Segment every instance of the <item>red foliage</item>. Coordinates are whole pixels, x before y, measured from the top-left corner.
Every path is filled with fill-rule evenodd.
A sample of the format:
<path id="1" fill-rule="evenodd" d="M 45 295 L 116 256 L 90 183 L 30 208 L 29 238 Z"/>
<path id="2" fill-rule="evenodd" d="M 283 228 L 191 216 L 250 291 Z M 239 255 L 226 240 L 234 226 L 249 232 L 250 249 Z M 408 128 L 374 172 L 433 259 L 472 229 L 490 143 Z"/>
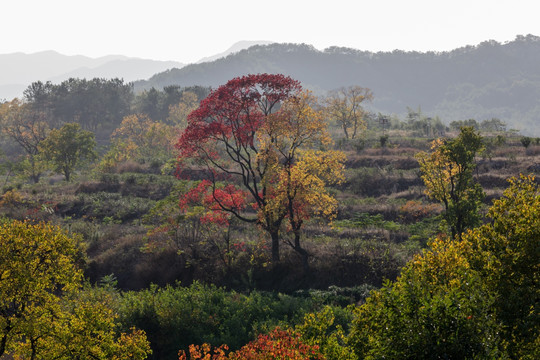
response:
<path id="1" fill-rule="evenodd" d="M 276 105 L 302 90 L 299 82 L 280 74 L 258 74 L 245 76 L 233 79 L 209 94 L 201 103 L 198 109 L 194 110 L 188 117 L 188 126 L 180 138 L 176 146 L 180 151 L 180 158 L 192 157 L 201 151 L 205 154 L 204 147 L 207 142 L 211 140 L 230 142 L 236 146 L 253 146 L 255 138 L 255 133 L 266 116 L 276 110 Z"/>
<path id="2" fill-rule="evenodd" d="M 324 358 L 319 352 L 318 346 L 312 346 L 304 344 L 301 340 L 299 335 L 291 330 L 283 330 L 276 328 L 271 333 L 259 335 L 257 339 L 249 343 L 236 352 L 232 352 L 227 355 L 224 353 L 229 349 L 225 344 L 212 350 L 210 345 L 204 344 L 201 346 L 191 345 L 189 349 L 190 360 L 195 360 L 201 359 L 210 360 L 271 360 L 275 359 L 290 360 L 323 360 Z M 179 351 L 179 360 L 186 360 L 188 355 L 183 351 Z"/>
<path id="3" fill-rule="evenodd" d="M 200 217 L 201 223 L 212 223 L 224 226 L 228 226 L 231 215 L 231 211 L 241 211 L 245 209 L 247 193 L 237 188 L 233 185 L 227 185 L 222 188 L 213 187 L 211 182 L 207 180 L 203 180 L 197 186 L 192 188 L 180 199 L 179 204 L 181 210 L 186 211 L 193 206 L 203 206 L 207 211 Z"/>

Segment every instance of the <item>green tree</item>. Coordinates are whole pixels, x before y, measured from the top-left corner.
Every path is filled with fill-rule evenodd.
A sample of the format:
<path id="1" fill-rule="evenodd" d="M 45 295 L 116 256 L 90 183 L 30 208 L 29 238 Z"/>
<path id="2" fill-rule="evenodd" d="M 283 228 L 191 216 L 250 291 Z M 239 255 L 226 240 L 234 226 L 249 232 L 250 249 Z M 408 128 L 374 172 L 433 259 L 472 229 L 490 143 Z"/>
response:
<path id="1" fill-rule="evenodd" d="M 526 149 L 528 148 L 532 141 L 533 140 L 529 137 L 525 136 L 521 138 L 520 141 L 523 147 Z"/>
<path id="2" fill-rule="evenodd" d="M 56 172 L 61 173 L 65 176 L 66 181 L 70 182 L 72 172 L 80 166 L 84 160 L 95 160 L 97 156 L 94 150 L 96 144 L 94 134 L 89 131 L 82 130 L 79 124 L 75 123 L 66 124 L 59 129 L 53 129 L 45 140 L 40 144 L 40 148 L 44 156 L 47 160 L 51 161 L 54 166 Z"/>
<path id="3" fill-rule="evenodd" d="M 480 185 L 476 183 L 473 177 L 475 155 L 483 150 L 482 137 L 471 127 L 462 127 L 459 135 L 453 139 L 437 139 L 432 143 L 432 153 L 420 152 L 415 156 L 419 162 L 422 174 L 421 176 L 426 186 L 426 194 L 430 197 L 441 202 L 445 209 L 444 217 L 453 237 L 457 236 L 461 239 L 461 234 L 466 230 L 479 224 L 480 218 L 478 211 L 485 194 Z"/>
<path id="4" fill-rule="evenodd" d="M 491 132 L 505 132 L 506 130 L 506 123 L 497 118 L 493 118 L 489 120 L 483 120 L 480 124 L 480 128 L 482 131 Z"/>
<path id="5" fill-rule="evenodd" d="M 481 359 L 506 358 L 537 359 L 540 354 L 540 321 L 538 300 L 540 296 L 540 249 L 538 245 L 540 237 L 540 191 L 533 177 L 522 177 L 511 181 L 511 185 L 500 200 L 495 201 L 488 214 L 492 221 L 463 235 L 462 241 L 444 236 L 436 238 L 424 253 L 415 257 L 402 271 L 395 283 L 388 283 L 381 289 L 372 293 L 365 304 L 358 307 L 350 340 L 359 358 L 426 359 Z"/>

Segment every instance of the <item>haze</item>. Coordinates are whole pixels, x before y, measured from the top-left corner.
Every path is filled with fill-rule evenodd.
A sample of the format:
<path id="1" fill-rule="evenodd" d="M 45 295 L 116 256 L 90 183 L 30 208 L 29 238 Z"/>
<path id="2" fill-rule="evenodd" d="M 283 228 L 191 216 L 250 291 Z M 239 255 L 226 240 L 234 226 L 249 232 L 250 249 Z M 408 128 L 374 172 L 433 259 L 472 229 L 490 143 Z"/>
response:
<path id="1" fill-rule="evenodd" d="M 133 0 L 104 0 L 84 1 L 62 0 L 23 0 L 6 2 L 2 7 L 0 54 L 18 52 L 31 53 L 46 50 L 54 50 L 67 55 L 83 55 L 94 57 L 115 54 L 158 60 L 172 60 L 189 63 L 223 51 L 239 40 L 263 40 L 292 43 L 307 43 L 321 49 L 331 46 L 341 46 L 370 51 L 412 50 L 423 51 L 445 51 L 491 39 L 501 42 L 511 41 L 518 34 L 540 34 L 540 23 L 537 19 L 537 1 L 461 0 L 446 2 L 423 0 L 350 1 L 336 0 L 325 2 L 278 0 L 270 2 L 257 2 L 245 0 L 229 0 L 184 1 L 162 0 L 147 1 Z"/>

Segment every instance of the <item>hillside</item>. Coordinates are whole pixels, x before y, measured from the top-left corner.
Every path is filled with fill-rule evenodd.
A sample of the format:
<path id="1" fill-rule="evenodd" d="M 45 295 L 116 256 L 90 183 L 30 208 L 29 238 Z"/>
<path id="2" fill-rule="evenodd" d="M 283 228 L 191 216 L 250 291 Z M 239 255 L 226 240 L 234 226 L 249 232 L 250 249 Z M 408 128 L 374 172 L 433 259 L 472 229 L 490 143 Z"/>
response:
<path id="1" fill-rule="evenodd" d="M 516 37 L 514 41 L 502 44 L 494 41 L 487 41 L 475 46 L 468 46 L 441 53 L 429 52 L 425 53 L 399 51 L 374 53 L 347 48 L 333 47 L 320 51 L 307 44 L 283 44 L 257 45 L 212 62 L 189 65 L 179 69 L 171 69 L 155 75 L 148 80 L 135 83 L 136 91 L 175 84 L 183 86 L 198 85 L 217 87 L 234 77 L 250 73 L 283 73 L 301 81 L 306 87 L 320 93 L 343 86 L 355 84 L 373 89 L 375 97 L 371 110 L 399 114 L 405 113 L 407 107 L 421 107 L 423 112 L 432 116 L 438 115 L 446 122 L 471 118 L 481 120 L 496 117 L 506 122 L 512 127 L 529 134 L 540 135 L 540 130 L 537 124 L 540 117 L 540 68 L 537 63 L 540 58 L 540 37 L 529 35 Z"/>

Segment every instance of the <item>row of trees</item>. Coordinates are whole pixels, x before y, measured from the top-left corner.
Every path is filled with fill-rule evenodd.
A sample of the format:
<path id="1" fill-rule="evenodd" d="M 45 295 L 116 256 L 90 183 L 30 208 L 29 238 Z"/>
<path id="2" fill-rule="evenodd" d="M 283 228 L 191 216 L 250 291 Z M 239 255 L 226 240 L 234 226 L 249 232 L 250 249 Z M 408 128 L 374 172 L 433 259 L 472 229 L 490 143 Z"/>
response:
<path id="1" fill-rule="evenodd" d="M 134 96 L 131 85 L 117 79 L 109 80 L 97 79 L 89 80 L 70 79 L 58 85 L 38 82 L 31 84 L 25 92 L 23 100 L 16 99 L 0 104 L 0 123 L 2 127 L 2 134 L 20 147 L 10 147 L 8 141 L 2 141 L 11 160 L 12 168 L 16 168 L 27 175 L 33 182 L 37 182 L 44 171 L 49 168 L 58 170 L 65 175 L 68 181 L 79 160 L 75 161 L 74 155 L 81 155 L 80 160 L 95 160 L 94 146 L 99 143 L 110 143 L 112 134 L 113 147 L 104 165 L 105 169 L 118 156 L 135 160 L 149 161 L 155 156 L 162 162 L 174 157 L 171 153 L 171 146 L 165 146 L 185 125 L 187 115 L 196 107 L 200 99 L 208 90 L 200 87 L 184 88 L 177 86 L 167 87 L 164 91 L 150 90 Z M 79 134 L 79 138 L 60 149 L 55 149 L 57 155 L 46 153 L 54 148 L 43 142 L 48 136 L 59 137 L 58 131 L 65 133 Z M 44 163 L 47 158 L 59 158 L 58 152 L 69 153 L 70 160 L 61 165 L 57 163 L 52 167 Z M 147 138 L 144 146 L 152 151 L 141 150 L 141 134 L 149 131 L 152 135 L 144 134 Z M 160 118 L 152 120 L 142 112 L 161 113 Z M 133 122 L 139 122 L 138 129 L 133 129 Z M 155 103 L 147 101 L 151 97 L 157 99 Z M 155 155 L 166 151 L 166 157 Z M 142 115 L 129 115 L 138 111 Z M 135 155 L 133 147 L 139 148 Z M 23 155 L 16 158 L 22 149 Z M 125 149 L 127 154 L 119 156 Z"/>

